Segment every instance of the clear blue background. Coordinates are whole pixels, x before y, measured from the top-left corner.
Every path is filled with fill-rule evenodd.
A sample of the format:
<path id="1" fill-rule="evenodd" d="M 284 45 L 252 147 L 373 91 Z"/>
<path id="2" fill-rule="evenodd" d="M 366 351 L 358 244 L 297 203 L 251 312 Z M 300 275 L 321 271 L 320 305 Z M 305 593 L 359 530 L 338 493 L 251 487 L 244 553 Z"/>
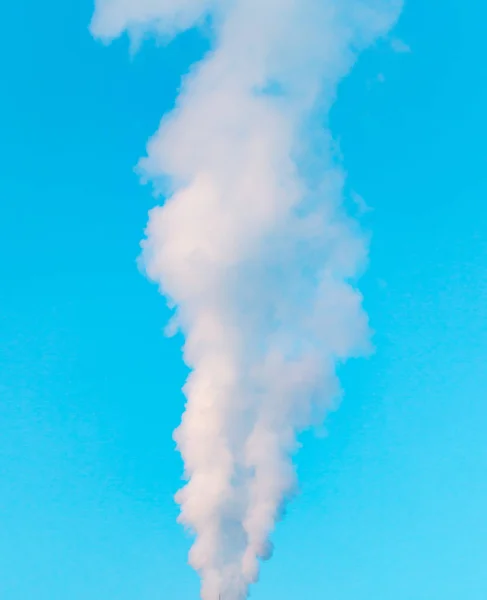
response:
<path id="1" fill-rule="evenodd" d="M 185 34 L 165 49 L 148 42 L 132 61 L 126 39 L 106 48 L 90 39 L 87 27 L 93 9 L 90 2 L 18 0 L 2 7 L 0 125 L 0 593 L 1 600 L 185 600 L 198 597 L 198 581 L 185 562 L 189 540 L 175 523 L 177 511 L 172 499 L 182 468 L 171 437 L 184 405 L 179 389 L 186 375 L 179 356 L 181 339 L 166 340 L 161 333 L 168 315 L 163 300 L 137 270 L 135 262 L 148 208 L 155 204 L 149 188 L 140 187 L 132 169 L 164 111 L 171 107 L 182 76 L 207 45 L 196 33 Z M 324 599 L 337 600 L 485 600 L 487 594 L 487 287 L 486 11 L 484 0 L 409 0 L 395 34 L 411 46 L 412 53 L 398 55 L 384 42 L 365 53 L 341 88 L 332 116 L 333 133 L 339 139 L 350 184 L 374 210 L 363 216 L 364 227 L 373 233 L 370 268 L 362 285 L 375 334 L 376 354 L 343 369 L 344 403 L 328 421 L 326 438 L 305 435 L 298 465 L 302 490 L 275 534 L 276 551 L 252 597 L 256 600 Z"/>

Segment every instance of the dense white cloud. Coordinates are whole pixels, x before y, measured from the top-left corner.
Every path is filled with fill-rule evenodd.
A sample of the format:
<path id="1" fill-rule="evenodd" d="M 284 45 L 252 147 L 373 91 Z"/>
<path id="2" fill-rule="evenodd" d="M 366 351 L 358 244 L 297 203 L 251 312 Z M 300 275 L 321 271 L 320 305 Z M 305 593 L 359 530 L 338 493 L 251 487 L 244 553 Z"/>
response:
<path id="1" fill-rule="evenodd" d="M 176 307 L 176 320 L 186 336 L 185 359 L 193 371 L 184 389 L 188 400 L 182 423 L 175 436 L 185 462 L 188 483 L 178 495 L 182 522 L 197 535 L 189 560 L 201 575 L 203 600 L 242 600 L 258 575 L 258 560 L 269 555 L 269 537 L 283 501 L 295 486 L 291 456 L 296 449 L 296 432 L 322 417 L 339 391 L 335 373 L 335 364 L 368 348 L 368 324 L 353 282 L 367 255 L 363 239 L 340 207 L 343 177 L 333 158 L 327 132 L 322 132 L 318 162 L 311 162 L 309 118 L 318 103 L 324 117 L 334 99 L 337 82 L 349 71 L 358 50 L 389 30 L 401 7 L 393 0 L 98 0 L 91 30 L 100 37 L 111 38 L 127 30 L 171 33 L 195 25 L 211 12 L 216 30 L 214 49 L 185 82 L 175 110 L 164 119 L 139 167 L 151 179 L 169 178 L 171 191 L 164 205 L 151 211 L 144 248 L 146 270 Z"/>
<path id="2" fill-rule="evenodd" d="M 135 29 L 146 28 L 150 30 L 173 33 L 190 27 L 197 23 L 206 12 L 222 1 L 220 0 L 96 0 L 96 10 L 91 27 L 93 33 L 98 36 L 108 38 L 113 38 L 118 36 L 125 30 L 133 31 Z"/>

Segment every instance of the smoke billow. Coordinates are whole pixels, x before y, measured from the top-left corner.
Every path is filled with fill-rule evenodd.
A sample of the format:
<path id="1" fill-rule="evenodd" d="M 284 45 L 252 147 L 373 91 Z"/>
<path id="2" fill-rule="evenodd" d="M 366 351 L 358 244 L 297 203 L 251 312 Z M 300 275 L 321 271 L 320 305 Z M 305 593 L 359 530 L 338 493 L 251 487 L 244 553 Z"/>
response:
<path id="1" fill-rule="evenodd" d="M 127 31 L 136 38 L 148 33 L 167 36 L 204 23 L 213 29 L 213 48 L 186 78 L 175 108 L 162 122 L 139 166 L 145 177 L 165 184 L 165 203 L 151 211 L 143 255 L 146 270 L 174 306 L 176 324 L 185 335 L 184 359 L 192 371 L 184 389 L 188 404 L 175 438 L 185 463 L 187 484 L 176 496 L 181 508 L 180 521 L 196 535 L 189 562 L 201 575 L 203 600 L 243 600 L 258 576 L 259 560 L 270 556 L 269 538 L 282 505 L 296 484 L 291 454 L 297 449 L 296 433 L 322 418 L 339 392 L 335 371 L 338 362 L 367 350 L 369 327 L 353 282 L 366 257 L 366 247 L 356 225 L 346 216 L 341 203 L 343 176 L 334 160 L 330 134 L 326 130 L 317 135 L 317 116 L 325 123 L 339 81 L 351 68 L 357 52 L 388 31 L 398 16 L 401 0 L 98 0 L 91 28 L 95 36 L 111 39 Z"/>

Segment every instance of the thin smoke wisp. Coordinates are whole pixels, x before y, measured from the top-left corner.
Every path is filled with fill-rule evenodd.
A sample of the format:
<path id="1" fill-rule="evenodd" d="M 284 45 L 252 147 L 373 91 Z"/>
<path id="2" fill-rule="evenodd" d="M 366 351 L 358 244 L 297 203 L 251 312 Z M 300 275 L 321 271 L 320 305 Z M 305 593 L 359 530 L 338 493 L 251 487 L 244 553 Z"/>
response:
<path id="1" fill-rule="evenodd" d="M 90 31 L 97 37 L 110 40 L 126 32 L 138 39 L 149 34 L 167 38 L 203 24 L 212 31 L 213 47 L 185 79 L 174 110 L 164 117 L 139 166 L 145 178 L 165 182 L 164 203 L 151 211 L 142 256 L 148 276 L 157 282 L 175 310 L 175 323 L 185 335 L 184 359 L 192 371 L 184 390 L 188 403 L 175 439 L 184 460 L 187 483 L 176 497 L 181 508 L 180 521 L 195 534 L 189 562 L 200 574 L 202 600 L 243 600 L 258 577 L 260 561 L 271 556 L 270 536 L 283 504 L 295 488 L 293 461 L 299 431 L 322 420 L 339 393 L 336 364 L 368 350 L 368 323 L 354 282 L 366 259 L 366 245 L 356 224 L 345 213 L 342 201 L 343 175 L 334 156 L 331 134 L 324 127 L 318 134 L 317 122 L 325 123 L 340 80 L 349 72 L 359 51 L 391 29 L 400 11 L 400 0 L 97 0 Z"/>

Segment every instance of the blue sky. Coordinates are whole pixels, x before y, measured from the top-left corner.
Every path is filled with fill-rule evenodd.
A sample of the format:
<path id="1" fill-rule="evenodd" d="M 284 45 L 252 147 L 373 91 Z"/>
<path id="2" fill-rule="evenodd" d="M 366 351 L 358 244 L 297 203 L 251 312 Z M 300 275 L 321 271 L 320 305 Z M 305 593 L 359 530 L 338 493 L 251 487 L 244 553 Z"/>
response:
<path id="1" fill-rule="evenodd" d="M 175 522 L 178 511 L 171 497 L 180 484 L 181 465 L 171 437 L 184 405 L 180 389 L 186 375 L 180 359 L 181 339 L 165 339 L 161 332 L 168 315 L 163 300 L 137 270 L 135 262 L 148 210 L 155 202 L 148 187 L 141 187 L 132 170 L 164 111 L 172 107 L 181 77 L 207 46 L 196 33 L 185 33 L 165 49 L 148 42 L 131 60 L 126 39 L 105 48 L 90 37 L 87 28 L 93 8 L 90 2 L 44 4 L 28 0 L 5 7 L 2 52 L 0 219 L 0 429 L 0 596 L 6 600 L 133 600 L 185 599 L 198 596 L 198 581 L 185 562 L 189 541 Z M 363 227 L 372 233 L 370 266 L 361 284 L 375 336 L 376 355 L 343 368 L 344 402 L 328 420 L 326 437 L 303 436 L 303 448 L 297 460 L 302 490 L 275 533 L 276 551 L 251 597 L 258 599 L 409 600 L 484 600 L 487 595 L 487 445 L 484 437 L 487 424 L 487 277 L 485 145 L 487 92 L 484 73 L 486 7 L 478 0 L 422 3 L 410 0 L 393 35 L 410 45 L 411 53 L 394 53 L 384 41 L 365 53 L 341 88 L 330 121 L 341 148 L 350 186 L 374 209 L 363 216 Z"/>

